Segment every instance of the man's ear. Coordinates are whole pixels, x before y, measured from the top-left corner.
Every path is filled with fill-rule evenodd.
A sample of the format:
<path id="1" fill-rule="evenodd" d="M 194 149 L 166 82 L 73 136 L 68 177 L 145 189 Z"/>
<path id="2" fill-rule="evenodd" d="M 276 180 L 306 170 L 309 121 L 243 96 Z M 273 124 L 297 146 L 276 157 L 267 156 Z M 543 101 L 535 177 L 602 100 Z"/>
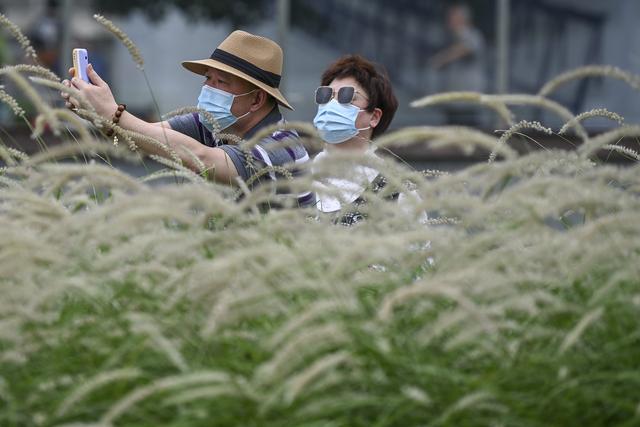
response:
<path id="1" fill-rule="evenodd" d="M 381 109 L 376 107 L 373 111 L 370 121 L 370 125 L 372 129 L 373 128 L 377 127 L 378 123 L 379 123 L 383 113 Z"/>
<path id="2" fill-rule="evenodd" d="M 267 102 L 268 104 L 269 96 L 264 90 L 260 89 L 259 88 L 256 92 L 251 105 L 251 111 L 256 111 L 263 107 Z"/>

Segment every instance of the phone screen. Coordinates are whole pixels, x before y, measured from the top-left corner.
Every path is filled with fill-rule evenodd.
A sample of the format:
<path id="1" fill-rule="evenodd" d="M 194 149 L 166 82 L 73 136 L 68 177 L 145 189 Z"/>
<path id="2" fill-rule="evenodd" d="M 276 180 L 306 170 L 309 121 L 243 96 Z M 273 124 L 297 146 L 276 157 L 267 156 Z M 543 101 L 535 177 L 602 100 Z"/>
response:
<path id="1" fill-rule="evenodd" d="M 82 48 L 74 48 L 73 51 L 73 64 L 75 71 L 75 76 L 80 78 L 86 82 L 90 82 L 87 74 L 88 56 L 87 50 Z"/>

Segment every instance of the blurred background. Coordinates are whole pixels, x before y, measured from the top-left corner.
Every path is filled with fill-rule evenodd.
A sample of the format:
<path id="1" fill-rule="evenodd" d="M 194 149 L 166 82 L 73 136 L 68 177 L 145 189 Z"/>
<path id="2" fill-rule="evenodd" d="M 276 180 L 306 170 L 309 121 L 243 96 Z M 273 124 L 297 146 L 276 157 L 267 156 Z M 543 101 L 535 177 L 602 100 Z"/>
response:
<path id="1" fill-rule="evenodd" d="M 195 105 L 202 81 L 201 77 L 186 71 L 179 65 L 182 60 L 206 58 L 233 29 L 243 29 L 277 40 L 285 50 L 283 92 L 297 110 L 285 113 L 288 120 L 312 121 L 316 108 L 312 98 L 322 72 L 333 60 L 346 53 L 359 53 L 383 65 L 393 81 L 400 103 L 392 128 L 415 125 L 468 124 L 491 132 L 498 125 L 492 112 L 465 106 L 410 108 L 408 103 L 426 95 L 449 90 L 472 90 L 490 93 L 536 93 L 547 80 L 564 71 L 587 64 L 608 64 L 640 75 L 640 0 L 469 0 L 465 2 L 437 0 L 240 0 L 215 2 L 206 0 L 111 0 L 107 1 L 53 0 L 1 0 L 0 11 L 24 30 L 40 55 L 40 62 L 63 76 L 70 65 L 72 47 L 86 47 L 93 65 L 110 84 L 118 100 L 143 117 L 157 121 L 158 114 L 142 74 L 135 66 L 124 46 L 92 18 L 93 13 L 102 13 L 126 32 L 139 48 L 145 61 L 145 69 L 161 112 L 165 113 L 182 106 Z M 611 79 L 589 78 L 568 85 L 551 96 L 576 114 L 597 107 L 605 107 L 624 116 L 627 122 L 640 122 L 640 99 L 622 82 Z M 16 42 L 6 32 L 0 32 L 0 62 L 19 63 L 25 59 Z M 534 108 L 516 108 L 520 119 L 537 120 L 556 129 L 563 124 L 558 118 Z M 457 58 L 451 53 L 461 33 L 472 50 Z M 614 125 L 602 118 L 587 121 L 589 132 L 600 132 Z M 5 128 L 13 119 L 13 115 L 2 106 L 0 121 Z M 421 153 L 404 153 L 419 158 Z"/>

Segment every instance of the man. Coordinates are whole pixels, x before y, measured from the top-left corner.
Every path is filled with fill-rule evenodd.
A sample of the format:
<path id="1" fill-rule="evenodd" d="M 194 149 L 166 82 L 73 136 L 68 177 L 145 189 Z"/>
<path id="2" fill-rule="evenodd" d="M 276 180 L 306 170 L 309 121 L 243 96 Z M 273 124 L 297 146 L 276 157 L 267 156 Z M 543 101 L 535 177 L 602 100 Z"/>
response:
<path id="1" fill-rule="evenodd" d="M 156 123 L 146 122 L 127 112 L 125 106 L 116 102 L 109 87 L 89 64 L 87 70 L 91 84 L 74 77 L 69 84 L 80 91 L 100 116 L 117 124 L 122 128 L 146 135 L 166 144 L 178 154 L 185 165 L 198 172 L 200 162 L 205 165 L 209 177 L 219 182 L 231 185 L 236 184 L 238 179 L 247 180 L 265 167 L 304 163 L 310 159 L 303 145 L 297 140 L 298 136 L 294 131 L 277 131 L 261 141 L 246 156 L 238 146 L 218 140 L 213 132 L 215 124 L 210 124 L 204 116 L 196 113 L 175 117 L 167 121 Z M 214 51 L 210 58 L 181 63 L 188 70 L 206 77 L 198 101 L 198 106 L 207 111 L 216 119 L 217 125 L 222 132 L 249 139 L 261 129 L 283 121 L 278 105 L 293 109 L 278 89 L 282 70 L 283 56 L 281 48 L 271 40 L 242 31 L 233 31 Z M 146 153 L 167 156 L 166 151 L 161 148 L 141 141 L 140 146 Z M 313 194 L 305 193 L 297 196 L 299 205 L 305 206 L 313 203 Z M 264 173 L 263 179 L 277 180 L 277 173 Z M 65 96 L 69 106 L 77 106 L 77 101 Z M 286 139 L 295 139 L 285 146 L 275 143 Z M 185 153 L 182 147 L 191 151 L 197 158 Z"/>
<path id="2" fill-rule="evenodd" d="M 485 53 L 485 44 L 483 36 L 473 25 L 469 7 L 463 4 L 456 4 L 449 7 L 447 11 L 447 25 L 450 41 L 449 45 L 431 58 L 430 63 L 437 70 L 441 70 L 444 78 L 444 91 L 469 91 L 484 92 L 486 88 L 486 78 L 483 61 L 483 57 Z M 445 108 L 446 121 L 450 124 L 458 124 L 470 126 L 476 126 L 480 125 L 476 110 L 472 107 L 454 104 Z"/>

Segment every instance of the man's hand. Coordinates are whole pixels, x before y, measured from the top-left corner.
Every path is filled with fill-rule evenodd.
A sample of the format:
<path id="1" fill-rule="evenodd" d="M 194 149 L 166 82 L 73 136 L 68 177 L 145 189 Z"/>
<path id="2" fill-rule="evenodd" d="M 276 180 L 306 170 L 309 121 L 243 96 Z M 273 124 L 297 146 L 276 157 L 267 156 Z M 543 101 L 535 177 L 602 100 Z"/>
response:
<path id="1" fill-rule="evenodd" d="M 61 82 L 67 86 L 73 87 L 81 93 L 89 104 L 91 104 L 99 115 L 107 119 L 111 118 L 117 108 L 117 104 L 113 95 L 107 83 L 96 73 L 91 64 L 87 65 L 87 74 L 91 82 L 90 84 L 74 76 L 74 68 L 69 68 L 69 73 L 71 80 L 65 80 Z M 62 96 L 65 100 L 65 104 L 68 108 L 79 107 L 79 101 L 71 97 L 63 92 Z"/>
<path id="2" fill-rule="evenodd" d="M 61 97 L 65 100 L 65 107 L 69 109 L 74 110 L 78 108 L 79 103 L 77 99 L 71 97 L 69 93 L 64 92 L 60 92 Z M 72 66 L 68 71 L 70 78 L 73 78 L 75 74 L 75 70 Z M 72 87 L 71 86 L 70 80 L 66 79 L 62 81 L 62 84 L 68 87 Z"/>

